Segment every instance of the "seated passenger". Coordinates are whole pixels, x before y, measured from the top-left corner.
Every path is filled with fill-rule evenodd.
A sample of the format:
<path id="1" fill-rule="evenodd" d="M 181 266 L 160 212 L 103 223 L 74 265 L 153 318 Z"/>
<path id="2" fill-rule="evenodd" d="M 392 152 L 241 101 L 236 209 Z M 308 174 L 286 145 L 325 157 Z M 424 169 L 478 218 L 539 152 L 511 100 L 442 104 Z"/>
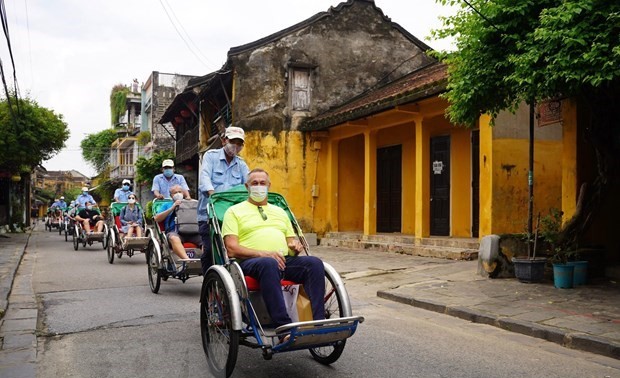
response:
<path id="1" fill-rule="evenodd" d="M 120 216 L 120 220 L 122 227 L 121 232 L 127 237 L 134 237 L 132 236 L 141 237 L 142 233 L 143 215 L 141 210 L 136 204 L 136 197 L 133 193 L 128 196 L 127 203 L 128 203 L 121 211 Z"/>
<path id="2" fill-rule="evenodd" d="M 181 185 L 175 185 L 170 188 L 170 194 L 174 202 L 164 204 L 159 208 L 159 212 L 153 217 L 156 223 L 164 222 L 165 232 L 174 254 L 178 256 L 181 259 L 188 259 L 188 256 L 183 245 L 184 242 L 190 242 L 200 246 L 201 244 L 201 239 L 199 234 L 191 235 L 183 235 L 178 233 L 175 221 L 176 216 L 175 212 L 182 203 L 184 196 L 184 191 Z M 183 262 L 178 269 L 178 273 L 181 273 L 187 265 Z"/>
<path id="3" fill-rule="evenodd" d="M 75 218 L 77 222 L 78 221 L 83 223 L 82 224 L 87 233 L 92 233 L 91 228 L 95 226 L 96 232 L 102 232 L 104 224 L 104 219 L 94 208 L 91 202 L 87 201 L 85 204 L 85 208 L 79 211 Z"/>
<path id="4" fill-rule="evenodd" d="M 259 168 L 251 170 L 245 184 L 249 193 L 248 200 L 230 207 L 225 214 L 222 227 L 222 233 L 229 257 L 238 259 L 243 272 L 259 281 L 262 295 L 271 318 L 276 327 L 290 323 L 291 320 L 286 310 L 280 282 L 281 274 L 284 279 L 303 284 L 310 299 L 314 321 L 324 319 L 325 272 L 322 261 L 314 256 L 297 256 L 303 249 L 293 230 L 291 222 L 284 210 L 275 205 L 268 204 L 267 197 L 270 181 L 268 173 Z"/>

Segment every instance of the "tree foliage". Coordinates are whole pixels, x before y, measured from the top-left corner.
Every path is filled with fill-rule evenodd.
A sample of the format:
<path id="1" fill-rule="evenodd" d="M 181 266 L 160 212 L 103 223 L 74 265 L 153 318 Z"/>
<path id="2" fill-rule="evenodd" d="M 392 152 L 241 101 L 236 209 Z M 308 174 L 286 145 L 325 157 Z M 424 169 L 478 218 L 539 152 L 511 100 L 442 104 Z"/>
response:
<path id="1" fill-rule="evenodd" d="M 156 152 L 149 158 L 142 156 L 138 158 L 135 164 L 136 168 L 136 182 L 148 183 L 150 186 L 152 183 L 152 181 L 155 175 L 161 173 L 161 165 L 164 159 L 173 159 L 175 154 L 171 151 L 166 150 L 164 151 Z"/>
<path id="2" fill-rule="evenodd" d="M 473 126 L 482 113 L 489 113 L 494 119 L 501 110 L 513 110 L 524 101 L 531 104 L 550 98 L 571 98 L 576 99 L 580 113 L 580 126 L 586 142 L 593 148 L 596 159 L 596 178 L 589 183 L 583 183 L 574 217 L 564 225 L 559 243 L 566 245 L 573 244 L 586 230 L 611 183 L 619 186 L 620 168 L 620 2 L 605 0 L 547 0 L 525 1 L 501 0 L 468 0 L 469 5 L 461 0 L 438 0 L 441 4 L 462 5 L 456 15 L 444 19 L 444 27 L 433 34 L 440 38 L 453 37 L 456 41 L 457 51 L 437 53 L 438 57 L 448 65 L 448 84 L 445 96 L 450 104 L 447 110 L 448 116 L 453 123 Z"/>
<path id="3" fill-rule="evenodd" d="M 117 84 L 112 88 L 110 96 L 111 122 L 112 127 L 119 123 L 119 118 L 124 115 L 127 110 L 126 99 L 127 101 L 127 95 L 130 91 L 129 87 L 122 84 Z"/>
<path id="4" fill-rule="evenodd" d="M 113 129 L 107 129 L 96 133 L 87 135 L 87 137 L 81 141 L 82 157 L 94 167 L 98 174 L 102 173 L 108 166 L 110 158 L 110 148 L 112 144 L 117 138 L 117 132 Z"/>
<path id="5" fill-rule="evenodd" d="M 558 97 L 579 97 L 588 96 L 593 92 L 604 96 L 618 90 L 620 71 L 620 4 L 616 1 L 600 0 L 548 0 L 526 1 L 498 0 L 469 0 L 469 4 L 480 13 L 474 11 L 461 0 L 438 0 L 443 4 L 459 4 L 463 7 L 455 16 L 444 18 L 444 27 L 434 32 L 437 38 L 453 37 L 456 41 L 457 51 L 438 53 L 439 58 L 447 64 L 449 73 L 447 98 L 450 103 L 448 114 L 453 123 L 473 125 L 481 113 L 489 113 L 494 116 L 503 109 L 513 109 L 523 101 L 529 102 Z"/>
<path id="6" fill-rule="evenodd" d="M 13 96 L 11 100 L 12 112 L 6 99 L 0 100 L 0 152 L 0 166 L 10 170 L 14 173 L 29 172 L 42 162 L 51 158 L 62 149 L 70 133 L 66 123 L 61 115 L 56 113 L 52 110 L 39 106 L 35 100 L 28 98 L 19 98 L 19 107 Z"/>

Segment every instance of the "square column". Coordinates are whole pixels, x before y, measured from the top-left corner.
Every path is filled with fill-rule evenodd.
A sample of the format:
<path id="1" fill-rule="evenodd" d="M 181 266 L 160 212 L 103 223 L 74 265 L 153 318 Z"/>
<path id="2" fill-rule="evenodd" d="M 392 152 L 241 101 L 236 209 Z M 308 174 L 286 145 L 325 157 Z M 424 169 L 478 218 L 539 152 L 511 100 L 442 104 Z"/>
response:
<path id="1" fill-rule="evenodd" d="M 338 220 L 339 218 L 338 200 L 339 194 L 338 178 L 339 170 L 339 140 L 328 140 L 327 157 L 327 218 L 331 226 L 331 230 L 334 231 L 339 230 Z"/>
<path id="2" fill-rule="evenodd" d="M 376 155 L 377 151 L 376 131 L 366 130 L 364 133 L 364 195 L 364 235 L 376 234 Z"/>
<path id="3" fill-rule="evenodd" d="M 415 117 L 415 131 L 416 133 L 415 144 L 416 142 L 415 151 L 416 156 L 415 163 L 415 235 L 418 239 L 430 236 L 430 132 L 423 124 L 422 117 Z"/>

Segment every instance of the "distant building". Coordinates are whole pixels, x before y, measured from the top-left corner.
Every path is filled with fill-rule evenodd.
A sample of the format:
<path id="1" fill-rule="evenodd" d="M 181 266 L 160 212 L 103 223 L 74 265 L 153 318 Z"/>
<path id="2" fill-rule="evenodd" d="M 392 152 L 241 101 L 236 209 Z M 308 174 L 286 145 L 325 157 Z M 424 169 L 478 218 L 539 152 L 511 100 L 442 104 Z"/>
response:
<path id="1" fill-rule="evenodd" d="M 175 147 L 175 131 L 173 125 L 162 125 L 158 123 L 160 119 L 177 94 L 181 93 L 187 85 L 190 79 L 196 76 L 176 74 L 162 73 L 154 70 L 142 87 L 142 109 L 141 118 L 142 120 L 141 131 L 148 131 L 151 135 L 151 142 L 145 146 L 144 152 L 148 154 L 154 151 L 169 150 L 173 151 Z"/>
<path id="2" fill-rule="evenodd" d="M 48 171 L 44 174 L 36 176 L 36 187 L 52 191 L 59 197 L 67 190 L 75 188 L 79 188 L 88 184 L 90 180 L 89 177 L 75 170 L 68 171 Z"/>

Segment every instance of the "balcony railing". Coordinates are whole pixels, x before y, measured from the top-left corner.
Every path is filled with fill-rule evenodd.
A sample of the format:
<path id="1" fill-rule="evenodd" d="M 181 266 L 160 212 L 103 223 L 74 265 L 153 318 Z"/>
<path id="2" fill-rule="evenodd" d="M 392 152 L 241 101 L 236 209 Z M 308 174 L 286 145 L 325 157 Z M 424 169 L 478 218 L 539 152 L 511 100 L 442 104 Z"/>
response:
<path id="1" fill-rule="evenodd" d="M 135 169 L 135 166 L 132 164 L 122 164 L 124 165 L 119 165 L 112 167 L 110 173 L 110 178 L 112 179 L 134 178 Z"/>
<path id="2" fill-rule="evenodd" d="M 195 126 L 188 130 L 177 140 L 176 144 L 176 148 L 177 154 L 176 159 L 178 162 L 182 162 L 191 158 L 198 152 L 199 140 L 199 128 Z"/>

